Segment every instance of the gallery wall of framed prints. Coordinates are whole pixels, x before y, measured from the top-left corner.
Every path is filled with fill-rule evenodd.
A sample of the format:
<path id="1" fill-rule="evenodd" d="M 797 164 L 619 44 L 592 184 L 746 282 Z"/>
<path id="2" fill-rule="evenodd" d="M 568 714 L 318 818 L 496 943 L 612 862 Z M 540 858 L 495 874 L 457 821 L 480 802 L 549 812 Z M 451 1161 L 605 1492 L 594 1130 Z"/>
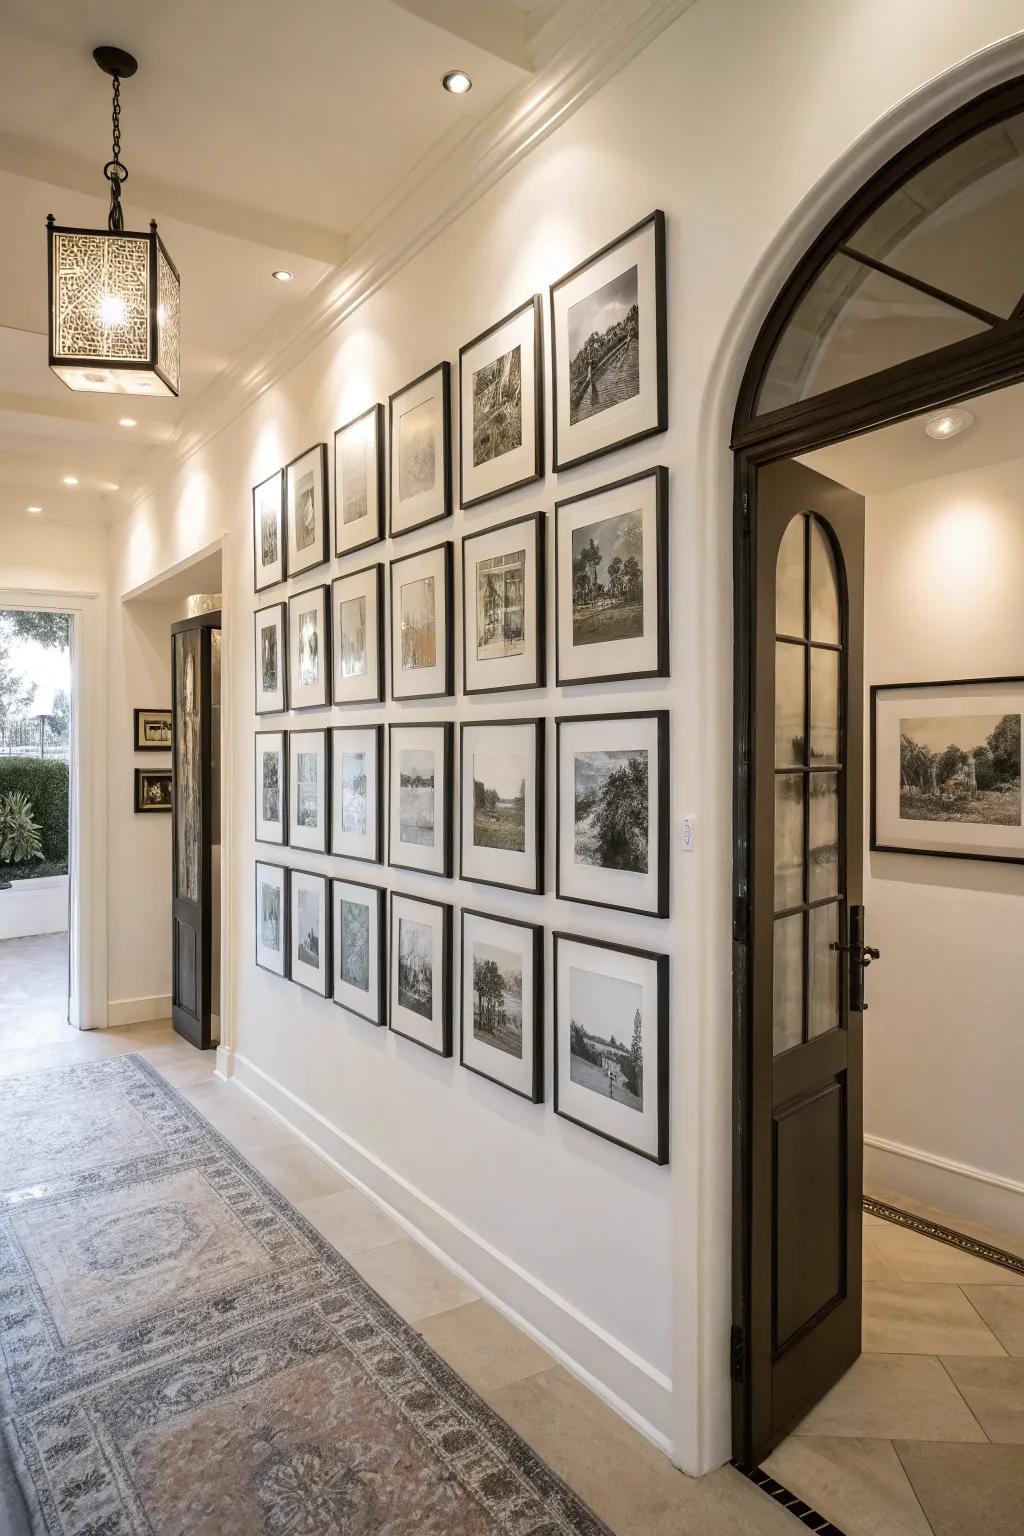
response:
<path id="1" fill-rule="evenodd" d="M 519 1097 L 523 1115 L 558 1114 L 569 1137 L 593 1134 L 658 1165 L 667 1161 L 669 1017 L 670 820 L 671 491 L 668 472 L 642 445 L 668 426 L 665 217 L 657 210 L 582 259 L 566 274 L 478 332 L 408 384 L 382 379 L 358 412 L 321 425 L 322 438 L 253 485 L 255 960 L 261 970 L 327 1001 L 360 1028 L 386 1025 L 388 1052 L 414 1044 L 451 1061 L 451 1084 L 472 1073 L 485 1105 L 495 1093 Z"/>

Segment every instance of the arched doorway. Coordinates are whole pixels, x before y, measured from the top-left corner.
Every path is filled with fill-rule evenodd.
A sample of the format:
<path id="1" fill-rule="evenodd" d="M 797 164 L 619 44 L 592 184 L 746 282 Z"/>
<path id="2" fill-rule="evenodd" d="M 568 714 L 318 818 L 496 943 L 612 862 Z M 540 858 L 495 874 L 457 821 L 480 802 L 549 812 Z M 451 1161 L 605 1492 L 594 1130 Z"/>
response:
<path id="1" fill-rule="evenodd" d="M 860 1353 L 862 1015 L 871 922 L 860 897 L 863 844 L 863 507 L 850 491 L 793 460 L 818 448 L 1024 379 L 1024 84 L 1019 78 L 962 107 L 892 159 L 836 215 L 796 267 L 761 328 L 741 386 L 735 420 L 735 609 L 734 1066 L 736 1111 L 734 1209 L 733 1450 L 743 1463 L 759 1461 L 803 1416 Z"/>

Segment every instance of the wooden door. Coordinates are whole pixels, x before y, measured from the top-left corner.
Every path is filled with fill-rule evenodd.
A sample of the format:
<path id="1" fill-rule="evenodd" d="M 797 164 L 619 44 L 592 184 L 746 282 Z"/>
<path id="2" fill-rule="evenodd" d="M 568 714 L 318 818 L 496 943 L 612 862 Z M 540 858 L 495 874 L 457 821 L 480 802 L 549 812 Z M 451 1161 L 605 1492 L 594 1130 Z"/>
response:
<path id="1" fill-rule="evenodd" d="M 213 654 L 215 636 L 219 640 L 221 614 L 213 612 L 172 626 L 173 775 L 172 942 L 172 1021 L 174 1029 L 195 1046 L 205 1050 L 216 1044 L 211 1026 L 212 1004 L 213 896 L 212 859 L 217 801 L 214 767 L 216 748 L 214 727 Z"/>
<path id="2" fill-rule="evenodd" d="M 758 471 L 753 560 L 752 849 L 749 914 L 751 1025 L 745 1318 L 734 1341 L 734 1368 L 745 1397 L 743 1458 L 758 1461 L 796 1424 L 858 1356 L 861 1346 L 862 1027 L 864 965 L 862 887 L 863 841 L 863 499 L 795 461 L 782 461 Z"/>

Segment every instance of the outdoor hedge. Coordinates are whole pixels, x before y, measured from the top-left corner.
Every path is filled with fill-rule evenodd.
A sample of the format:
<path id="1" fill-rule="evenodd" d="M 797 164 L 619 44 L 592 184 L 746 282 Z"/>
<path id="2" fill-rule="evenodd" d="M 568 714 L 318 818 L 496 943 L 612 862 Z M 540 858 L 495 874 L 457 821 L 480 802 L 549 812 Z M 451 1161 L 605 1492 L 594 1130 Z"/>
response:
<path id="1" fill-rule="evenodd" d="M 44 862 L 65 864 L 68 856 L 69 773 L 68 764 L 60 760 L 13 756 L 0 756 L 0 797 L 13 790 L 23 790 L 30 799 L 35 820 L 40 825 Z"/>

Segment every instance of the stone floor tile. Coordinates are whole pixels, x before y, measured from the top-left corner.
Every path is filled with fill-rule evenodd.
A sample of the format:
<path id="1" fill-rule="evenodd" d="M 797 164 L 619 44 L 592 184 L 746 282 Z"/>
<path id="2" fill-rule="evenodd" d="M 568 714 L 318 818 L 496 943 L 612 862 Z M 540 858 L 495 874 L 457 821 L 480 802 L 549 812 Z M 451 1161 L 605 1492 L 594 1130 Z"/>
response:
<path id="1" fill-rule="evenodd" d="M 255 1149 L 247 1154 L 248 1160 L 290 1201 L 297 1204 L 351 1189 L 350 1183 L 324 1159 L 300 1142 L 294 1140 L 288 1143 Z"/>
<path id="2" fill-rule="evenodd" d="M 372 1287 L 408 1321 L 413 1322 L 468 1303 L 477 1299 L 475 1293 L 413 1239 L 404 1239 L 351 1254 L 351 1261 Z"/>
<path id="3" fill-rule="evenodd" d="M 1024 1445 L 1024 1358 L 990 1358 L 944 1357 L 942 1362 L 989 1439 L 994 1443 Z"/>
<path id="4" fill-rule="evenodd" d="M 951 1284 L 917 1284 L 899 1281 L 889 1282 L 865 1281 L 863 1288 L 863 1318 L 862 1347 L 866 1352 L 932 1355 L 1003 1355 L 1005 1351 L 959 1287 Z"/>
<path id="5" fill-rule="evenodd" d="M 388 1244 L 404 1240 L 408 1234 L 378 1206 L 358 1189 L 349 1188 L 340 1192 L 295 1202 L 299 1210 L 339 1253 L 346 1257 Z"/>
<path id="6" fill-rule="evenodd" d="M 790 1435 L 762 1465 L 766 1472 L 850 1536 L 931 1536 L 931 1529 L 890 1440 Z"/>
<path id="7" fill-rule="evenodd" d="M 495 1389 L 552 1367 L 555 1360 L 518 1327 L 486 1302 L 480 1300 L 423 1320 L 416 1326 L 427 1341 L 470 1386 L 479 1391 Z"/>
<path id="8" fill-rule="evenodd" d="M 1019 1536 L 1024 1528 L 1024 1447 L 1000 1445 L 936 1445 L 897 1440 L 895 1447 L 936 1536 Z"/>
<path id="9" fill-rule="evenodd" d="M 889 1223 L 886 1229 L 874 1229 L 871 1235 L 872 1246 L 897 1272 L 899 1279 L 910 1282 L 967 1284 L 998 1284 L 1016 1279 L 1024 1287 L 1024 1276 L 1014 1277 L 1010 1271 L 943 1243 Z"/>
<path id="10" fill-rule="evenodd" d="M 798 1426 L 797 1435 L 974 1442 L 984 1441 L 986 1437 L 937 1357 L 891 1354 L 863 1354 Z"/>
<path id="11" fill-rule="evenodd" d="M 1024 1357 L 1024 1287 L 1016 1284 L 1001 1286 L 985 1284 L 981 1286 L 963 1285 L 964 1293 L 1010 1356 Z"/>

